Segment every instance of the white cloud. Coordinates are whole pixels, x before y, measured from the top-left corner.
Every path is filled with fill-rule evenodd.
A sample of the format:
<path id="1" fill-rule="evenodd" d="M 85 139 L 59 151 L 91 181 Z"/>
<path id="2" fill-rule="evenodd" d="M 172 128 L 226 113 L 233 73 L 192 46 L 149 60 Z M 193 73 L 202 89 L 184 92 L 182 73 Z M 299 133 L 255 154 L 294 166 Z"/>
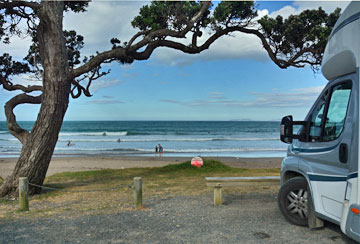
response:
<path id="1" fill-rule="evenodd" d="M 11 80 L 13 84 L 19 84 L 25 86 L 42 85 L 42 81 L 35 78 L 28 74 L 20 74 L 22 75 L 13 76 Z"/>
<path id="2" fill-rule="evenodd" d="M 149 3 L 144 1 L 96 1 L 94 2 L 90 2 L 86 12 L 81 13 L 65 12 L 63 25 L 65 30 L 75 30 L 79 34 L 84 36 L 85 40 L 85 45 L 83 49 L 83 55 L 89 56 L 93 54 L 97 51 L 109 50 L 111 48 L 110 39 L 116 37 L 122 41 L 127 41 L 138 31 L 131 26 L 132 19 L 138 14 L 141 7 L 142 6 Z M 1 52 L 7 52 L 18 59 L 21 59 L 25 57 L 31 43 L 31 38 L 29 37 L 22 38 L 15 36 L 11 39 L 11 45 L 0 43 Z"/>
<path id="3" fill-rule="evenodd" d="M 351 1 L 295 1 L 294 4 L 299 10 L 300 11 L 302 11 L 306 9 L 317 9 L 320 7 L 326 11 L 327 13 L 332 12 L 338 7 L 344 10 L 350 2 Z"/>
<path id="4" fill-rule="evenodd" d="M 320 94 L 320 93 L 324 88 L 324 86 L 317 86 L 319 87 L 314 87 L 302 88 L 292 89 L 292 91 L 301 93 L 306 94 Z"/>
<path id="5" fill-rule="evenodd" d="M 173 65 L 190 65 L 195 61 L 204 60 L 235 59 L 250 59 L 254 60 L 263 61 L 267 60 L 267 54 L 262 48 L 260 40 L 256 37 L 252 35 L 248 35 L 241 33 L 236 33 L 231 36 L 226 36 L 222 37 L 217 40 L 210 46 L 209 50 L 204 51 L 199 54 L 186 54 L 180 51 L 167 48 L 158 48 L 154 53 L 154 58 L 153 63 L 157 63 Z"/>
<path id="6" fill-rule="evenodd" d="M 110 39 L 115 37 L 122 41 L 122 42 L 127 41 L 138 31 L 131 26 L 131 22 L 136 15 L 138 15 L 140 8 L 149 2 L 139 1 L 103 1 L 99 2 L 90 2 L 86 12 L 82 13 L 77 13 L 69 12 L 64 15 L 64 29 L 71 30 L 76 30 L 78 34 L 84 35 L 85 46 L 84 50 L 86 55 L 95 54 L 95 51 L 103 51 L 111 48 Z"/>
<path id="7" fill-rule="evenodd" d="M 192 75 L 190 73 L 180 72 L 179 71 L 179 75 L 183 77 L 188 77 Z"/>
<path id="8" fill-rule="evenodd" d="M 241 100 L 227 99 L 223 93 L 210 93 L 208 99 L 201 99 L 181 101 L 179 100 L 166 99 L 160 100 L 161 102 L 177 104 L 190 107 L 197 106 L 218 106 L 231 107 L 235 106 L 240 108 L 241 107 L 306 107 L 310 107 L 314 102 L 319 95 L 323 88 L 324 87 L 312 87 L 306 88 L 294 89 L 289 92 L 283 93 L 273 90 L 272 92 L 266 93 L 255 92 L 251 94 L 255 96 L 255 98 L 251 100 Z"/>
<path id="9" fill-rule="evenodd" d="M 15 85 L 22 85 L 26 87 L 31 86 L 40 85 L 41 87 L 42 83 L 42 82 L 31 77 L 30 75 L 26 74 L 22 74 L 20 75 L 14 76 L 12 77 L 11 82 Z M 1 85 L 0 88 L 0 92 L 1 98 L 5 98 L 6 100 L 11 98 L 18 94 L 22 93 L 22 91 L 21 90 L 11 91 L 5 90 Z M 41 94 L 41 92 L 37 91 L 35 91 L 29 94 L 36 96 Z"/>
<path id="10" fill-rule="evenodd" d="M 317 9 L 320 7 L 328 13 L 330 13 L 334 11 L 338 7 L 344 10 L 349 3 L 349 1 L 294 1 L 293 6 L 286 6 L 276 11 L 272 12 L 269 16 L 274 18 L 275 17 L 279 15 L 283 16 L 285 18 L 289 17 L 290 15 L 294 15 L 299 14 L 303 11 L 307 9 Z"/>
<path id="11" fill-rule="evenodd" d="M 95 80 L 91 85 L 90 89 L 92 93 L 104 88 L 121 84 L 124 81 L 120 80 L 117 80 L 118 79 L 114 80 Z"/>
<path id="12" fill-rule="evenodd" d="M 15 35 L 10 38 L 10 44 L 5 44 L 2 42 L 0 42 L 0 46 L 1 54 L 4 53 L 9 53 L 13 58 L 17 60 L 21 60 L 27 55 L 29 48 L 31 44 L 31 37 L 28 35 L 23 33 L 26 33 L 27 26 L 26 21 L 22 20 L 18 25 L 19 28 L 22 32 L 21 36 L 19 36 Z"/>
<path id="13" fill-rule="evenodd" d="M 279 15 L 283 17 L 283 18 L 287 18 L 288 17 L 292 14 L 297 14 L 301 12 L 302 11 L 295 8 L 292 6 L 286 6 L 276 11 L 273 11 L 269 16 L 273 18 Z"/>
<path id="14" fill-rule="evenodd" d="M 98 100 L 94 100 L 86 102 L 89 104 L 120 104 L 125 103 L 119 100 L 109 99 L 100 99 Z"/>
<path id="15" fill-rule="evenodd" d="M 208 98 L 213 99 L 225 99 L 224 93 L 222 92 L 209 92 L 208 97 Z"/>
<path id="16" fill-rule="evenodd" d="M 322 86 L 318 87 L 312 87 L 306 88 L 292 89 L 291 92 L 285 93 L 277 92 L 277 91 L 270 93 L 257 93 L 251 93 L 256 96 L 255 101 L 247 103 L 250 106 L 259 106 L 282 107 L 304 107 L 312 105 L 323 89 L 325 87 Z"/>
<path id="17" fill-rule="evenodd" d="M 22 38 L 17 36 L 15 36 L 11 38 L 11 43 L 9 44 L 5 44 L 1 42 L 0 43 L 1 54 L 4 53 L 8 53 L 16 60 L 23 60 L 23 58 L 27 55 L 29 48 L 29 47 L 31 44 L 31 38 L 27 37 Z"/>
<path id="18" fill-rule="evenodd" d="M 133 73 L 124 73 L 121 75 L 125 78 L 132 79 L 139 75 L 139 72 L 135 72 Z"/>

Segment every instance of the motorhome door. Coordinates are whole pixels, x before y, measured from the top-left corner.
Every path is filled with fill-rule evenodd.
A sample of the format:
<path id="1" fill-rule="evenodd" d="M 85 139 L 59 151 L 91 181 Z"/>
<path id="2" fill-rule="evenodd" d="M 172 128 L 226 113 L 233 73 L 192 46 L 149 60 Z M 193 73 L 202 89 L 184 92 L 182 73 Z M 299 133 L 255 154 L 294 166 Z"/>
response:
<path id="1" fill-rule="evenodd" d="M 345 193 L 347 176 L 349 172 L 349 166 L 353 124 L 353 114 L 355 98 L 353 94 L 354 84 L 354 76 L 349 75 L 330 83 L 320 96 L 306 118 L 311 121 L 310 126 L 308 140 L 301 143 L 299 151 L 299 169 L 307 175 L 309 180 L 316 212 L 322 216 L 335 222 L 340 222 L 343 202 Z"/>

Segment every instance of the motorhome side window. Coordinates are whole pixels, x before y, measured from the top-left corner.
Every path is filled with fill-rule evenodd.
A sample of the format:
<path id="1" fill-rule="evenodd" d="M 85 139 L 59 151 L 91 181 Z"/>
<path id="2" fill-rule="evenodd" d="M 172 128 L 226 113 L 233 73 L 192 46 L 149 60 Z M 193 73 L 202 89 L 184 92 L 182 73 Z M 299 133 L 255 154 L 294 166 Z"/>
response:
<path id="1" fill-rule="evenodd" d="M 347 81 L 331 88 L 330 90 L 326 91 L 322 97 L 313 111 L 311 116 L 310 139 L 312 142 L 319 141 L 330 141 L 334 140 L 339 137 L 343 129 L 348 107 L 351 91 L 352 84 L 351 81 Z M 331 95 L 329 98 L 329 93 Z"/>

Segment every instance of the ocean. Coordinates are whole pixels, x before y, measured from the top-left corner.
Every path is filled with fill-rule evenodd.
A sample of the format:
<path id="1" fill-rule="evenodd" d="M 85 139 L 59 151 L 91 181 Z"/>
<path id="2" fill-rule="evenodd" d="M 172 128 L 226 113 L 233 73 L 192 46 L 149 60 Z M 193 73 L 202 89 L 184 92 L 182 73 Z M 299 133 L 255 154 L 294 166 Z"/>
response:
<path id="1" fill-rule="evenodd" d="M 199 156 L 230 157 L 282 157 L 286 156 L 287 145 L 279 141 L 279 134 L 280 122 L 248 121 L 126 121 L 64 121 L 55 150 L 54 156 L 84 156 L 89 155 L 128 156 L 147 156 L 154 155 L 156 145 L 161 144 L 164 150 L 163 156 L 182 156 L 186 157 Z M 0 122 L 0 157 L 18 157 L 21 147 L 20 142 L 7 131 L 6 122 Z M 18 122 L 22 127 L 28 130 L 32 128 L 34 122 Z M 69 140 L 72 145 L 68 146 Z"/>

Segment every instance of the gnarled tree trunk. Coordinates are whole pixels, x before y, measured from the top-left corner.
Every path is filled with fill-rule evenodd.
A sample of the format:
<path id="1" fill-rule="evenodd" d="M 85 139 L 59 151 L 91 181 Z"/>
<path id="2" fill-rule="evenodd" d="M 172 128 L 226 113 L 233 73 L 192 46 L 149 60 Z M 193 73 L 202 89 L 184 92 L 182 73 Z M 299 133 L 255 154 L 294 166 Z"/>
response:
<path id="1" fill-rule="evenodd" d="M 17 192 L 18 178 L 26 176 L 31 183 L 42 185 L 56 144 L 66 110 L 68 106 L 70 90 L 70 77 L 65 40 L 62 27 L 63 13 L 64 6 L 63 2 L 51 1 L 44 1 L 43 5 L 38 14 L 40 21 L 37 32 L 39 43 L 41 60 L 44 71 L 43 76 L 43 92 L 41 96 L 41 108 L 34 126 L 30 133 L 19 130 L 14 130 L 14 123 L 17 127 L 15 116 L 7 116 L 12 113 L 13 106 L 5 106 L 7 117 L 7 121 L 10 132 L 19 139 L 23 144 L 20 156 L 13 172 L 5 181 L 0 189 L 0 196 L 11 194 Z M 39 192 L 39 188 L 30 187 L 29 191 L 30 195 Z M 21 101 L 14 104 L 21 104 Z"/>

